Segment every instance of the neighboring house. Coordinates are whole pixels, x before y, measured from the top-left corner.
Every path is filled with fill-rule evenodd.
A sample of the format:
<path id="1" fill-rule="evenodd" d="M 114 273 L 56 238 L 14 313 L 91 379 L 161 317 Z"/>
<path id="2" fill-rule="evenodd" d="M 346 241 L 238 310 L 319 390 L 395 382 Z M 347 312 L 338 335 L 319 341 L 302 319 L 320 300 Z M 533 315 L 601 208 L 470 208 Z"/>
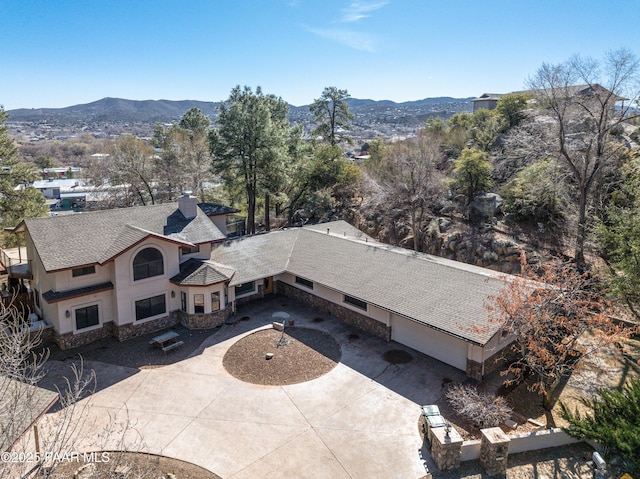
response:
<path id="1" fill-rule="evenodd" d="M 181 323 L 190 328 L 210 328 L 222 324 L 243 302 L 258 299 L 275 292 L 301 300 L 313 307 L 331 313 L 341 320 L 387 340 L 395 340 L 464 371 L 478 379 L 494 369 L 500 352 L 509 342 L 498 326 L 489 322 L 484 301 L 501 290 L 504 276 L 494 271 L 379 243 L 343 221 L 289 229 L 229 240 L 217 225 L 216 218 L 232 211 L 205 205 L 199 208 L 196 198 L 185 195 L 176 203 L 96 212 L 53 218 L 26 219 L 16 230 L 24 232 L 36 312 L 55 329 L 54 340 L 64 349 L 109 336 L 123 339 Z"/>
<path id="2" fill-rule="evenodd" d="M 607 101 L 611 108 L 615 107 L 616 103 L 625 101 L 628 99 L 615 95 L 614 93 L 598 84 L 588 85 L 589 84 L 581 85 L 569 86 L 563 89 L 562 93 L 571 97 L 576 96 L 580 96 L 586 98 L 597 96 L 601 98 L 608 98 L 610 95 L 614 101 Z M 473 100 L 473 112 L 483 109 L 491 110 L 495 109 L 499 100 L 507 94 L 485 93 Z M 525 90 L 523 91 L 516 91 L 508 94 L 523 94 L 531 98 L 536 96 L 536 90 Z"/>
<path id="3" fill-rule="evenodd" d="M 86 180 L 78 179 L 54 179 L 52 178 L 47 180 L 37 180 L 32 185 L 34 188 L 42 192 L 43 196 L 48 199 L 55 199 L 60 198 L 61 194 L 66 193 L 73 193 L 79 191 L 84 191 L 83 188 L 85 185 Z"/>
<path id="4" fill-rule="evenodd" d="M 472 101 L 473 105 L 473 113 L 481 109 L 486 109 L 491 110 L 495 109 L 498 101 L 505 94 L 485 93 Z"/>

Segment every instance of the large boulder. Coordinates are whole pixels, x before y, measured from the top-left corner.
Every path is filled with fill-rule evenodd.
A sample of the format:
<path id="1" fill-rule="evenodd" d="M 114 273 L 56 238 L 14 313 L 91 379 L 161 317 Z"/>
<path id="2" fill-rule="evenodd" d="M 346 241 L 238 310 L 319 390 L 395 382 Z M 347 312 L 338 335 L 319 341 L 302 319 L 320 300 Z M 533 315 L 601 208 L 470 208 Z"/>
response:
<path id="1" fill-rule="evenodd" d="M 469 206 L 469 216 L 472 221 L 491 221 L 494 216 L 500 211 L 503 201 L 500 195 L 493 193 L 484 193 L 486 194 L 477 195 Z"/>

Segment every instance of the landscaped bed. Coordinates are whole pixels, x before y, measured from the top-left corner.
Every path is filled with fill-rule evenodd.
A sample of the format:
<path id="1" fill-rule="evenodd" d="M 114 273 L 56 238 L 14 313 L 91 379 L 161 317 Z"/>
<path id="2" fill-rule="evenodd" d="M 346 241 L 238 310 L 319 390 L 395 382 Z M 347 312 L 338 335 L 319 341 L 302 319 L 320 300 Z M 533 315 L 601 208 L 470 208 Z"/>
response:
<path id="1" fill-rule="evenodd" d="M 239 340 L 229 348 L 223 359 L 223 365 L 230 374 L 243 381 L 255 384 L 268 385 L 281 385 L 294 384 L 314 379 L 331 371 L 341 359 L 341 348 L 337 341 L 328 333 L 313 328 L 288 327 L 284 332 L 273 329 L 266 329 L 255 332 Z"/>
<path id="2" fill-rule="evenodd" d="M 150 454 L 127 452 L 107 452 L 108 461 L 95 463 L 95 474 L 84 476 L 94 478 L 108 478 L 119 477 L 147 479 L 165 478 L 169 474 L 178 479 L 222 479 L 218 475 L 191 463 L 168 457 Z M 80 462 L 63 462 L 56 468 L 55 477 L 72 477 L 84 464 Z M 127 471 L 122 475 L 118 475 L 116 471 Z M 102 457 L 99 452 L 98 456 Z"/>

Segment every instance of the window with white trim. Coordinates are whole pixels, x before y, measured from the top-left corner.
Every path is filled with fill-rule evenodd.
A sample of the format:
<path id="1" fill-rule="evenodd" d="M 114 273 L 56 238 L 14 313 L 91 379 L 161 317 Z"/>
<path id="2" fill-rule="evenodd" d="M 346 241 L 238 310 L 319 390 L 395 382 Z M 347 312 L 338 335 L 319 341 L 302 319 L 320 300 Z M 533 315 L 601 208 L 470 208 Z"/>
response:
<path id="1" fill-rule="evenodd" d="M 297 276 L 295 276 L 295 283 L 303 286 L 312 290 L 314 285 L 313 281 L 308 280 L 304 278 Z"/>
<path id="2" fill-rule="evenodd" d="M 346 295 L 344 295 L 344 297 L 343 302 L 352 306 L 366 311 L 367 309 L 367 303 L 356 298 Z"/>
<path id="3" fill-rule="evenodd" d="M 136 255 L 133 261 L 133 267 L 134 281 L 136 281 L 156 276 L 163 275 L 164 273 L 163 257 L 161 252 L 155 248 L 150 247 L 142 250 Z"/>
<path id="4" fill-rule="evenodd" d="M 249 283 L 245 283 L 238 285 L 235 286 L 235 291 L 236 297 L 247 294 L 252 293 L 255 291 L 255 282 L 247 282 Z"/>
<path id="5" fill-rule="evenodd" d="M 204 294 L 194 294 L 194 313 L 199 314 L 203 314 L 204 312 Z"/>
<path id="6" fill-rule="evenodd" d="M 83 329 L 94 326 L 99 325 L 99 310 L 98 305 L 85 306 L 87 307 L 77 308 L 74 310 L 75 318 L 76 329 L 78 330 Z"/>
<path id="7" fill-rule="evenodd" d="M 164 294 L 136 301 L 135 304 L 135 308 L 136 320 L 139 321 L 151 317 L 166 313 L 166 299 Z"/>
<path id="8" fill-rule="evenodd" d="M 211 295 L 211 311 L 214 312 L 220 310 L 220 292 L 212 292 Z"/>

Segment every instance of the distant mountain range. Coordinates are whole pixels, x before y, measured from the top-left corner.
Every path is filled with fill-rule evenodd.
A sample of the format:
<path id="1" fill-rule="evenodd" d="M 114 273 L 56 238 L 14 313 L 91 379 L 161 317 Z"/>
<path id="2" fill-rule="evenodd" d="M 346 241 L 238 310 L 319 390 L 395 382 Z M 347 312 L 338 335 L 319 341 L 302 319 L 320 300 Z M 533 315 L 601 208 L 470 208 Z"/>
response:
<path id="1" fill-rule="evenodd" d="M 209 102 L 190 100 L 177 101 L 165 100 L 147 100 L 141 101 L 116 98 L 104 98 L 94 102 L 61 108 L 15 109 L 7 111 L 10 122 L 26 122 L 45 123 L 61 126 L 96 124 L 121 124 L 125 123 L 140 124 L 168 123 L 179 120 L 188 109 L 196 107 L 213 120 L 217 118 L 220 102 Z M 350 98 L 348 102 L 350 109 L 356 116 L 356 122 L 371 124 L 378 122 L 398 122 L 403 124 L 422 123 L 428 116 L 438 115 L 447 117 L 459 112 L 472 110 L 471 98 L 438 97 L 400 103 L 387 100 L 380 101 Z M 290 119 L 301 123 L 312 119 L 308 105 L 298 107 L 290 105 Z"/>

